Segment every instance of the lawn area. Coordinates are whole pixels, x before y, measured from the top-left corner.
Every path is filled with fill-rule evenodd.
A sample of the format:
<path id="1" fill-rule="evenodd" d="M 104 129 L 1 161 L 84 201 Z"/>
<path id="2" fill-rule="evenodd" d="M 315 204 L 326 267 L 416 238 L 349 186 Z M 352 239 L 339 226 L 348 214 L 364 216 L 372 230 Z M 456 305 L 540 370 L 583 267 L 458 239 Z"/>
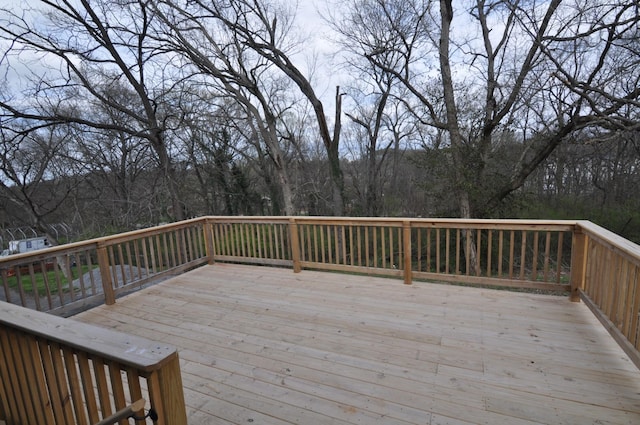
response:
<path id="1" fill-rule="evenodd" d="M 7 282 L 10 288 L 19 290 L 19 282 L 26 293 L 33 293 L 35 287 L 39 296 L 44 296 L 48 293 L 52 294 L 56 294 L 60 291 L 67 292 L 70 284 L 69 280 L 60 269 L 51 265 L 51 271 L 48 266 L 46 272 L 38 271 L 34 271 L 33 275 L 27 271 L 21 270 L 20 276 L 16 275 L 8 277 Z M 80 274 L 84 274 L 92 270 L 97 268 L 97 266 L 90 267 L 85 265 L 80 267 L 74 266 L 70 268 L 71 272 L 71 281 L 78 279 Z M 47 292 L 47 285 L 49 289 Z"/>

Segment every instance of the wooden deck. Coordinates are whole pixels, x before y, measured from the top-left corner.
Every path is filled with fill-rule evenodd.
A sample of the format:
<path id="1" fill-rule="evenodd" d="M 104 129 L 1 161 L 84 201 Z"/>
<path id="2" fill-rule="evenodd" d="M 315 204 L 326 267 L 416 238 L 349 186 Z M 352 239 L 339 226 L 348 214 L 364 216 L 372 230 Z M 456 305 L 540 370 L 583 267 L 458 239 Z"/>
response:
<path id="1" fill-rule="evenodd" d="M 493 424 L 640 424 L 640 373 L 583 303 L 569 303 L 568 298 L 425 283 L 403 284 L 399 280 L 307 271 L 295 275 L 290 269 L 218 264 L 201 268 L 118 300 L 115 305 L 98 307 L 73 317 L 78 320 L 169 343 L 179 347 L 189 424 Z"/>

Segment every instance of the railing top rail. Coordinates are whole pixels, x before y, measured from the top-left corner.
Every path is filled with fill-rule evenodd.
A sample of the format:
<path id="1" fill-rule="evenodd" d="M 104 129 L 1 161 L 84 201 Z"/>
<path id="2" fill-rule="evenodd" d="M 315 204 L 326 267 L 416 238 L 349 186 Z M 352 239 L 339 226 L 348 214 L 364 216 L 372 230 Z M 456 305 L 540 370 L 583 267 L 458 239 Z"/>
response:
<path id="1" fill-rule="evenodd" d="M 403 222 L 430 224 L 455 224 L 505 226 L 528 226 L 532 228 L 542 226 L 557 226 L 572 229 L 576 224 L 577 220 L 552 220 L 530 219 L 471 219 L 449 218 L 420 218 L 398 217 L 344 217 L 322 216 L 212 216 L 205 217 L 210 221 L 242 223 L 243 222 L 288 222 L 293 219 L 297 222 L 314 224 L 329 223 L 343 224 L 348 223 L 358 223 L 392 225 L 397 224 L 402 225 Z"/>
<path id="2" fill-rule="evenodd" d="M 609 246 L 609 247 L 625 254 L 636 263 L 640 265 L 640 245 L 626 239 L 596 224 L 589 221 L 578 221 L 577 226 L 591 238 L 599 241 L 599 242 Z"/>
<path id="3" fill-rule="evenodd" d="M 0 265 L 9 267 L 14 264 L 18 264 L 22 262 L 26 259 L 30 261 L 36 261 L 71 252 L 78 251 L 81 249 L 89 249 L 112 244 L 135 238 L 136 236 L 147 235 L 151 235 L 162 232 L 168 229 L 186 227 L 194 223 L 205 221 L 204 217 L 193 219 L 128 232 L 61 245 L 56 246 L 20 254 L 13 254 L 4 258 L 0 258 Z"/>
<path id="4" fill-rule="evenodd" d="M 572 231 L 575 227 L 575 221 L 549 220 L 516 220 L 518 219 L 506 220 L 474 219 L 413 219 L 397 220 L 398 225 L 408 222 L 411 227 L 420 228 L 441 228 L 474 229 L 497 230 L 552 231 Z M 378 224 L 375 220 L 371 223 Z"/>
<path id="5" fill-rule="evenodd" d="M 96 239 L 93 240 L 101 246 L 110 245 L 136 238 L 138 236 L 147 236 L 156 234 L 160 234 L 170 229 L 176 229 L 188 227 L 194 224 L 205 221 L 207 217 L 197 217 L 199 218 L 190 219 L 172 223 L 165 224 L 148 228 L 121 233 Z"/>
<path id="6" fill-rule="evenodd" d="M 25 263 L 25 260 L 32 261 L 37 261 L 51 258 L 58 255 L 62 255 L 79 251 L 91 249 L 97 247 L 97 243 L 95 239 L 91 240 L 81 241 L 37 250 L 24 253 L 13 254 L 6 257 L 0 258 L 0 266 L 12 267 L 15 264 Z"/>
<path id="7" fill-rule="evenodd" d="M 174 347 L 138 337 L 132 336 L 108 329 L 101 328 L 83 323 L 24 308 L 0 301 L 0 325 L 7 326 L 81 351 L 131 367 L 144 372 L 150 372 L 158 369 L 178 355 Z"/>
<path id="8" fill-rule="evenodd" d="M 243 223 L 258 222 L 281 223 L 288 223 L 293 218 L 297 219 L 300 217 L 294 216 L 206 216 L 205 219 L 211 222 L 220 222 Z"/>

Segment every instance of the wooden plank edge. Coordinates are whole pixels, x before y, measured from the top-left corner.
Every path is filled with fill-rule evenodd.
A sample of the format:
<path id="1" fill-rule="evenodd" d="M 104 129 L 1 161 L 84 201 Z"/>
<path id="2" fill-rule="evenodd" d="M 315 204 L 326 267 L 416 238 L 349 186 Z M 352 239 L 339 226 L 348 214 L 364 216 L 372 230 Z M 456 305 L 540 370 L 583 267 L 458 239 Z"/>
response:
<path id="1" fill-rule="evenodd" d="M 482 286 L 493 286 L 518 289 L 531 289 L 547 291 L 553 291 L 570 292 L 570 284 L 549 283 L 526 280 L 509 280 L 497 278 L 491 278 L 478 276 L 455 275 L 426 272 L 419 272 L 413 271 L 413 279 L 423 279 L 435 281 L 441 281 L 458 284 L 466 284 Z"/>
<path id="2" fill-rule="evenodd" d="M 636 367 L 640 370 L 640 353 L 624 335 L 614 324 L 599 308 L 584 291 L 580 290 L 580 296 L 582 300 L 588 307 L 626 354 Z"/>
<path id="3" fill-rule="evenodd" d="M 77 313 L 93 307 L 104 303 L 104 295 L 102 292 L 97 294 L 88 296 L 52 309 L 48 310 L 42 310 L 46 313 L 54 315 L 63 317 L 67 317 Z"/>
<path id="4" fill-rule="evenodd" d="M 32 310 L 0 301 L 0 324 L 37 337 L 99 357 L 117 362 L 137 369 L 146 372 L 157 370 L 178 355 L 175 347 L 147 339 L 61 317 Z"/>
<path id="5" fill-rule="evenodd" d="M 176 267 L 152 274 L 144 278 L 135 280 L 123 286 L 114 289 L 114 294 L 119 295 L 126 293 L 143 285 L 157 280 L 175 276 L 192 269 L 208 264 L 209 258 L 203 257 Z"/>
<path id="6" fill-rule="evenodd" d="M 236 256 L 219 255 L 215 255 L 213 259 L 217 262 L 225 262 L 245 264 L 270 265 L 274 266 L 278 266 L 293 267 L 293 260 L 280 260 L 272 259 L 256 258 Z"/>
<path id="7" fill-rule="evenodd" d="M 403 269 L 388 269 L 360 266 L 356 266 L 337 264 L 332 264 L 317 262 L 305 261 L 301 261 L 301 265 L 303 268 L 322 271 L 331 271 L 346 272 L 374 276 L 380 276 L 403 277 Z"/>

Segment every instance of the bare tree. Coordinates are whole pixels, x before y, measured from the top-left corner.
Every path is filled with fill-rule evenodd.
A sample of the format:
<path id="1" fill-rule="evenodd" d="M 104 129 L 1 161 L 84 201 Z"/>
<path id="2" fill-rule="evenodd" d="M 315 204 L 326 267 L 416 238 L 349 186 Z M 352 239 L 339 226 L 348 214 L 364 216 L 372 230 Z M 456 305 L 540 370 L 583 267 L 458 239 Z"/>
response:
<path id="1" fill-rule="evenodd" d="M 177 187 L 176 175 L 166 134 L 174 121 L 181 117 L 172 116 L 172 110 L 166 102 L 166 98 L 176 80 L 168 59 L 160 60 L 163 53 L 151 37 L 149 30 L 154 18 L 148 7 L 148 2 L 141 0 L 124 2 L 107 0 L 96 3 L 83 0 L 76 2 L 64 0 L 37 0 L 18 12 L 6 8 L 2 9 L 3 18 L 0 22 L 0 39 L 11 47 L 1 58 L 8 75 L 23 74 L 23 78 L 15 86 L 24 88 L 22 93 L 5 94 L 0 101 L 0 111 L 4 119 L 15 119 L 29 124 L 20 130 L 24 132 L 46 125 L 73 125 L 96 130 L 115 131 L 148 143 L 154 152 L 171 200 L 171 209 L 175 219 L 182 219 L 184 215 Z M 101 119 L 104 115 L 91 114 L 89 106 L 96 103 L 113 110 L 125 118 L 118 121 Z M 24 61 L 31 57 L 39 58 L 46 65 L 33 67 L 30 74 L 11 72 L 17 68 L 24 72 Z"/>
<path id="2" fill-rule="evenodd" d="M 152 207 L 155 196 L 159 191 L 158 185 L 152 183 L 158 176 L 157 167 L 152 154 L 148 153 L 151 147 L 127 133 L 120 131 L 89 131 L 83 130 L 75 145 L 76 155 L 83 165 L 83 179 L 82 185 L 83 193 L 76 202 L 80 205 L 90 205 L 93 214 L 86 214 L 85 221 L 91 219 L 94 225 L 100 227 L 99 220 L 111 228 L 122 229 L 130 229 L 141 223 L 154 222 L 149 211 Z"/>
<path id="3" fill-rule="evenodd" d="M 458 201 L 459 214 L 463 217 L 485 216 L 511 193 L 519 188 L 538 165 L 571 133 L 592 125 L 630 125 L 620 118 L 625 108 L 637 106 L 637 60 L 632 41 L 638 27 L 637 5 L 620 2 L 569 2 L 565 5 L 556 0 L 545 3 L 500 0 L 492 1 L 479 0 L 462 5 L 446 0 L 435 2 L 423 0 L 357 0 L 349 4 L 351 22 L 355 25 L 363 8 L 373 9 L 380 18 L 376 32 L 362 38 L 358 52 L 382 72 L 392 74 L 420 103 L 421 109 L 416 116 L 432 128 L 446 131 L 451 154 L 452 170 L 451 187 Z M 523 141 L 521 155 L 515 163 L 503 165 L 510 172 L 489 178 L 489 167 L 502 133 L 517 131 Z M 614 72 L 612 61 L 621 60 L 630 76 Z"/>
<path id="4" fill-rule="evenodd" d="M 324 105 L 314 88 L 309 77 L 295 64 L 292 58 L 298 46 L 292 38 L 292 21 L 294 14 L 290 7 L 276 1 L 254 0 L 234 0 L 223 2 L 212 2 L 200 0 L 191 1 L 184 9 L 174 1 L 160 1 L 169 11 L 164 13 L 167 23 L 187 23 L 184 29 L 196 27 L 207 40 L 218 42 L 217 38 L 202 25 L 193 23 L 201 22 L 211 19 L 228 31 L 224 38 L 225 44 L 223 49 L 218 51 L 218 56 L 227 56 L 229 46 L 244 52 L 246 48 L 274 66 L 296 85 L 312 106 L 318 126 L 319 134 L 327 153 L 333 190 L 333 211 L 335 215 L 342 215 L 344 211 L 344 180 L 340 164 L 340 142 L 341 108 L 342 96 L 339 90 L 336 91 L 336 110 L 333 132 L 330 131 Z M 234 53 L 229 56 L 236 60 L 240 60 L 244 57 Z M 183 44 L 188 41 L 186 37 L 181 40 Z M 203 61 L 205 57 L 200 57 L 198 61 Z M 180 17 L 175 20 L 172 14 Z"/>
<path id="5" fill-rule="evenodd" d="M 15 132 L 15 128 L 0 128 L 0 192 L 5 201 L 3 207 L 8 215 L 36 229 L 39 233 L 47 235 L 52 244 L 58 244 L 57 238 L 50 231 L 50 225 L 57 222 L 62 218 L 58 211 L 76 191 L 79 183 L 82 164 L 78 162 L 70 148 L 73 144 L 70 139 L 74 138 L 73 133 L 62 127 L 51 126 L 21 134 Z"/>
<path id="6" fill-rule="evenodd" d="M 246 161 L 245 156 L 241 154 L 246 147 L 246 143 L 239 140 L 242 136 L 232 131 L 232 127 L 228 127 L 225 123 L 221 124 L 212 119 L 207 127 L 197 125 L 189 126 L 188 135 L 185 146 L 189 153 L 189 168 L 192 172 L 189 178 L 196 181 L 191 186 L 194 191 L 194 195 L 190 204 L 201 214 L 232 215 L 241 215 L 266 214 L 261 208 L 260 192 L 262 185 L 256 184 L 258 179 L 251 176 L 249 172 L 250 166 L 256 159 L 250 156 L 250 161 Z M 271 214 L 279 214 L 274 209 Z M 269 181 L 268 177 L 260 181 Z M 201 208 L 197 209 L 201 203 Z"/>
<path id="7" fill-rule="evenodd" d="M 194 2 L 183 8 L 174 3 L 157 8 L 156 12 L 168 29 L 166 39 L 174 51 L 184 56 L 185 60 L 192 64 L 203 74 L 214 78 L 203 81 L 208 89 L 219 96 L 226 96 L 238 103 L 242 108 L 244 116 L 240 118 L 255 132 L 255 141 L 262 141 L 275 168 L 283 196 L 285 214 L 290 215 L 294 214 L 293 194 L 290 181 L 287 162 L 281 143 L 278 129 L 279 123 L 278 110 L 283 102 L 288 102 L 286 94 L 288 82 L 274 74 L 271 63 L 254 52 L 233 29 L 220 21 L 215 13 L 216 4 L 206 5 Z"/>
<path id="8" fill-rule="evenodd" d="M 364 211 L 366 215 L 378 216 L 380 211 L 380 189 L 379 180 L 381 176 L 381 169 L 390 148 L 394 145 L 394 141 L 391 137 L 386 141 L 384 146 L 380 146 L 385 118 L 385 111 L 391 88 L 388 84 L 381 93 L 375 94 L 376 98 L 371 105 L 360 104 L 356 106 L 356 111 L 346 114 L 360 131 L 356 130 L 356 137 L 358 142 L 362 142 L 363 151 L 360 155 L 366 160 L 365 187 L 365 200 Z"/>
<path id="9" fill-rule="evenodd" d="M 337 15 L 330 9 L 326 11 L 326 20 L 338 35 L 338 42 L 342 50 L 343 61 L 350 74 L 356 77 L 352 87 L 348 89 L 353 110 L 345 113 L 354 124 L 360 127 L 355 136 L 363 146 L 359 156 L 364 159 L 366 165 L 364 194 L 365 214 L 375 216 L 382 212 L 380 182 L 385 161 L 389 156 L 393 156 L 395 167 L 399 158 L 400 141 L 408 135 L 405 131 L 415 130 L 415 126 L 406 127 L 400 124 L 409 104 L 403 97 L 407 93 L 398 85 L 398 79 L 394 74 L 374 65 L 365 57 L 361 55 L 362 51 L 375 51 L 378 60 L 392 69 L 408 71 L 409 57 L 394 49 L 385 49 L 385 46 L 402 44 L 405 34 L 402 29 L 395 33 L 387 31 L 389 13 L 379 2 L 368 2 L 360 1 L 350 13 Z M 402 8 L 396 11 L 399 25 L 412 29 L 424 20 L 416 10 Z M 395 168 L 387 177 L 395 188 Z M 391 147 L 393 155 L 389 155 Z"/>

